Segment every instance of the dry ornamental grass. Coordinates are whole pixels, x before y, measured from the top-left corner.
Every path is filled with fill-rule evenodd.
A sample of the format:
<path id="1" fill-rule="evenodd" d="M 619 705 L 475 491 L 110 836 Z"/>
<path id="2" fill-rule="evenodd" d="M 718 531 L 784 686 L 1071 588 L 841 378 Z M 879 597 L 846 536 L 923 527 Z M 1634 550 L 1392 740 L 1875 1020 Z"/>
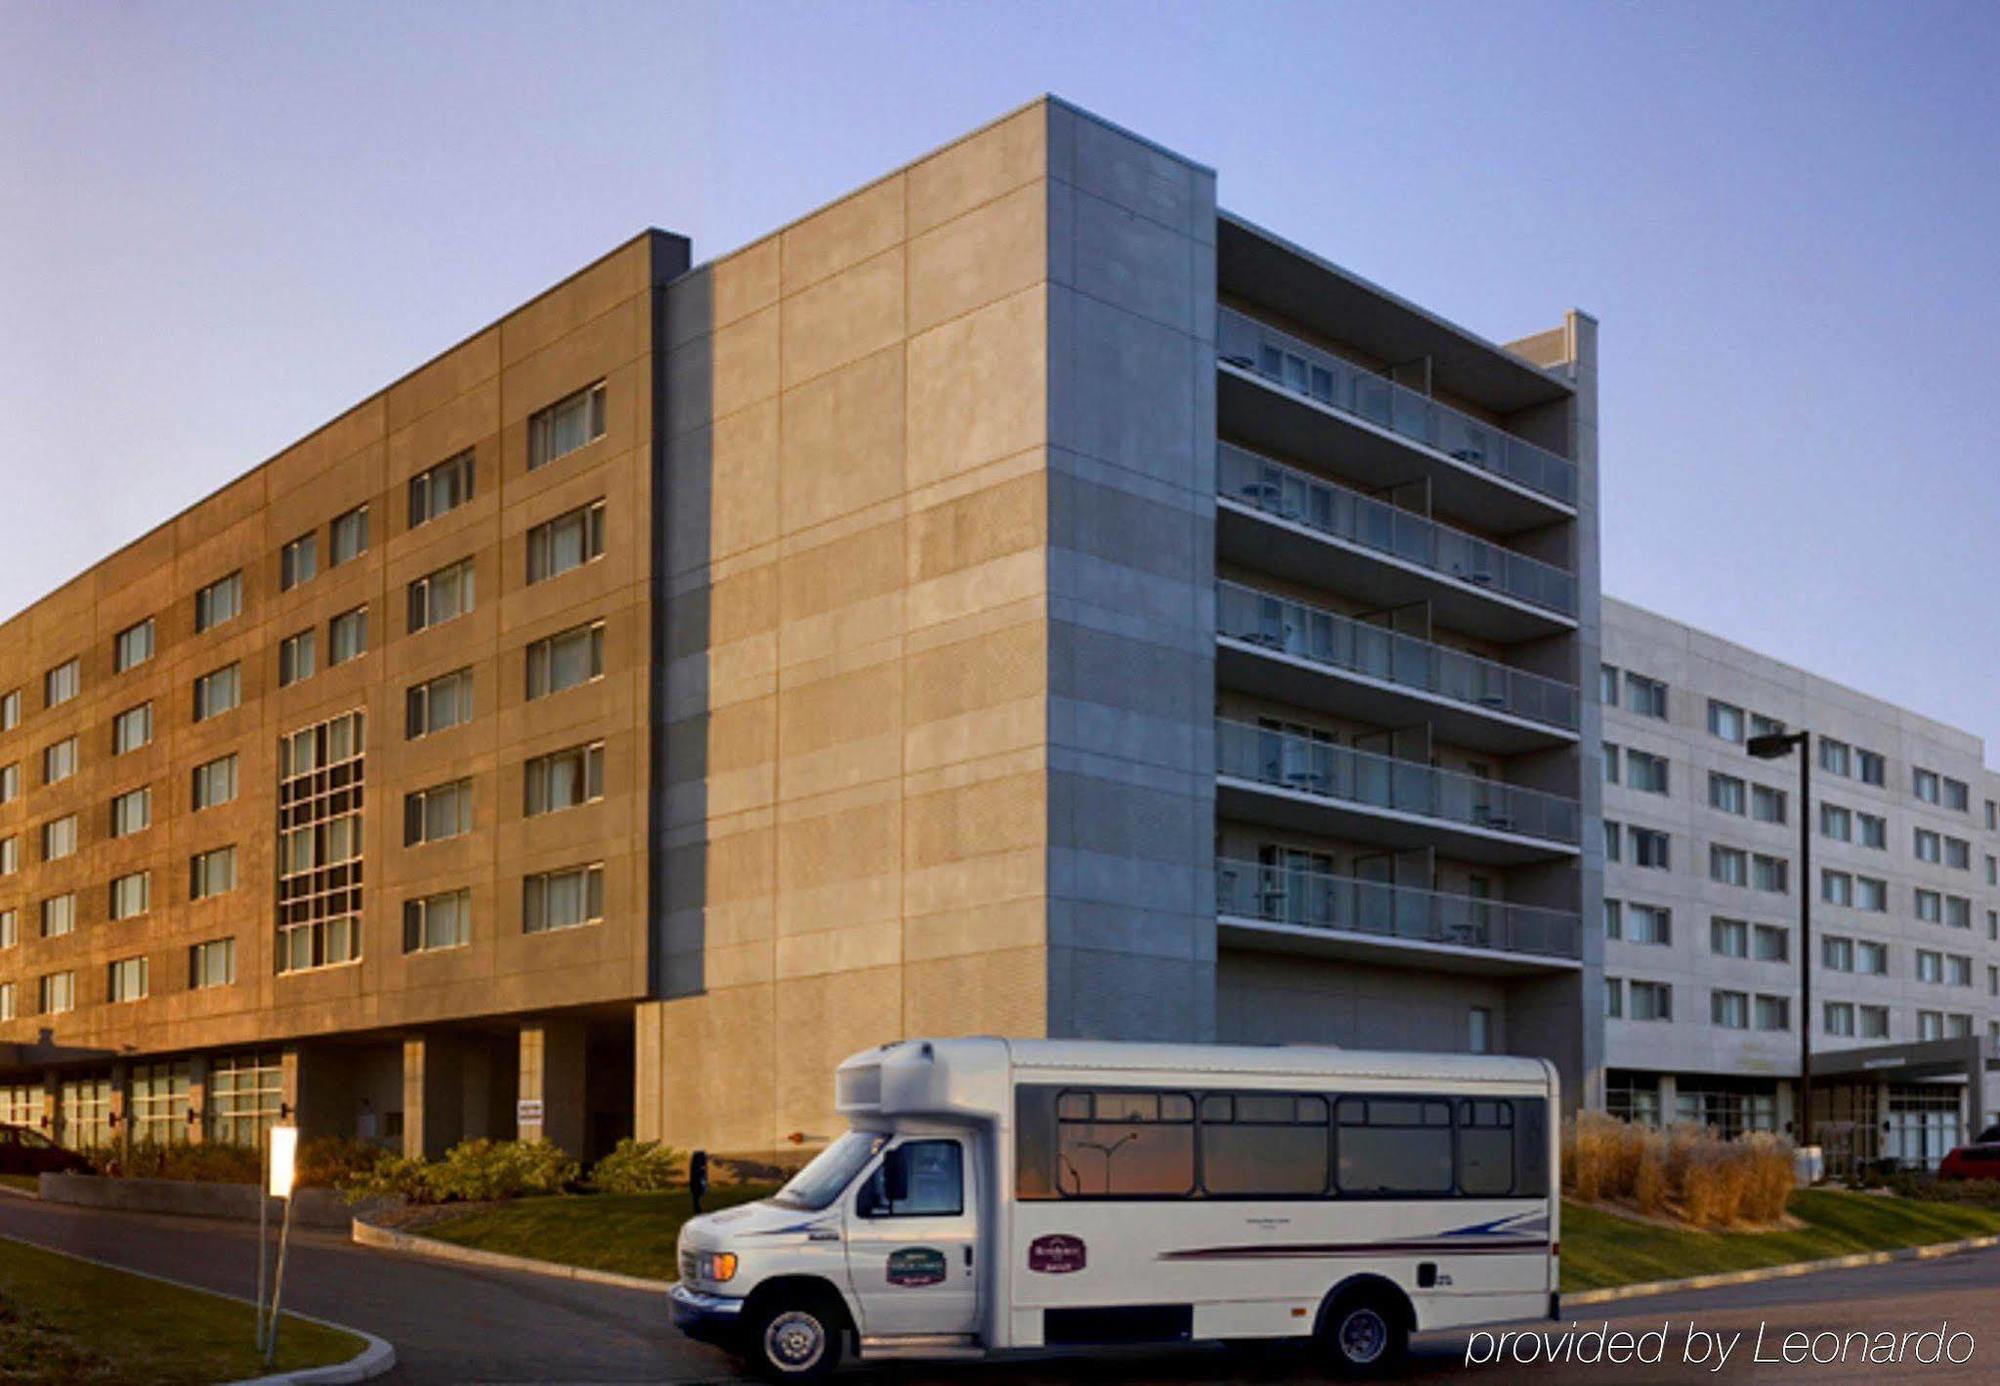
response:
<path id="1" fill-rule="evenodd" d="M 1625 1122 L 1601 1113 L 1583 1113 L 1565 1127 L 1562 1162 L 1565 1191 L 1583 1202 L 1624 1202 L 1646 1216 L 1673 1215 L 1699 1228 L 1724 1228 L 1781 1221 L 1794 1183 L 1792 1146 L 1783 1137 L 1759 1132 L 1728 1141 L 1692 1125 L 1680 1124 L 1666 1130 Z"/>

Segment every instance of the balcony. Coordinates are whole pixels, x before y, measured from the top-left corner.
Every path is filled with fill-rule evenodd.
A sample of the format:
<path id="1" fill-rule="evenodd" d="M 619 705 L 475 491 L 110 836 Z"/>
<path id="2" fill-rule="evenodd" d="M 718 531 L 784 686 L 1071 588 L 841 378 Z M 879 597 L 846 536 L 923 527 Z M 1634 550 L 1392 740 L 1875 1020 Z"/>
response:
<path id="1" fill-rule="evenodd" d="M 1219 719 L 1216 724 L 1217 808 L 1224 818 L 1312 832 L 1322 836 L 1395 846 L 1433 846 L 1466 860 L 1512 865 L 1575 855 L 1580 837 L 1580 806 L 1576 800 L 1267 727 Z"/>
<path id="2" fill-rule="evenodd" d="M 1372 607 L 1386 608 L 1427 599 L 1444 625 L 1472 634 L 1508 641 L 1541 637 L 1574 629 L 1578 602 L 1577 581 L 1570 572 L 1228 443 L 1218 445 L 1218 547 L 1223 556 L 1315 586 L 1336 587 Z"/>
<path id="3" fill-rule="evenodd" d="M 1579 691 L 1571 685 L 1225 580 L 1217 584 L 1218 671 L 1224 685 L 1302 706 L 1324 706 L 1337 685 L 1340 707 L 1367 721 L 1393 726 L 1423 716 L 1454 744 L 1506 754 L 1574 740 L 1579 716 Z"/>
<path id="4" fill-rule="evenodd" d="M 1379 464 L 1401 457 L 1406 472 L 1418 457 L 1451 508 L 1478 514 L 1495 507 L 1523 525 L 1548 522 L 1573 513 L 1578 499 L 1577 467 L 1571 460 L 1456 410 L 1228 307 L 1218 309 L 1218 361 L 1226 373 L 1276 390 L 1352 425 L 1358 431 L 1350 446 L 1368 437 L 1396 446 L 1375 452 Z"/>
<path id="5" fill-rule="evenodd" d="M 1216 861 L 1217 914 L 1231 941 L 1268 948 L 1281 939 L 1379 961 L 1410 963 L 1418 953 L 1425 964 L 1473 970 L 1537 970 L 1550 964 L 1575 964 L 1581 958 L 1581 925 L 1576 913 L 1419 889 L 1251 861 L 1220 858 Z"/>

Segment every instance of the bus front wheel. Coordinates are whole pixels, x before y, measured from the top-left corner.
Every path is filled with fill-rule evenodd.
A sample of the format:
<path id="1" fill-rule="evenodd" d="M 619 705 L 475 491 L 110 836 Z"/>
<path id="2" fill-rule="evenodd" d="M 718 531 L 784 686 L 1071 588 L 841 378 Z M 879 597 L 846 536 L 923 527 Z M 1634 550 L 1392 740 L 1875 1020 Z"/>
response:
<path id="1" fill-rule="evenodd" d="M 1398 1367 L 1407 1349 L 1408 1333 L 1404 1307 L 1385 1291 L 1365 1289 L 1343 1293 L 1325 1312 L 1318 1335 L 1322 1358 L 1336 1375 L 1350 1379 L 1383 1375 Z"/>
<path id="2" fill-rule="evenodd" d="M 791 1382 L 817 1381 L 832 1372 L 841 1358 L 843 1329 L 841 1317 L 820 1300 L 809 1298 L 797 1300 L 775 1300 L 758 1315 L 746 1345 L 751 1357 L 763 1376 L 772 1381 Z"/>

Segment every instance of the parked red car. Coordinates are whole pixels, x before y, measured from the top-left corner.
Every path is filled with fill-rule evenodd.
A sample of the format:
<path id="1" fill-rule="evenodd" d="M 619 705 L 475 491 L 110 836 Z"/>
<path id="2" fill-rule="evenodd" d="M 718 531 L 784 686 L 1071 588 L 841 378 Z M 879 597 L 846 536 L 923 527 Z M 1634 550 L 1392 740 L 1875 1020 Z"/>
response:
<path id="1" fill-rule="evenodd" d="M 2000 1180 L 2000 1143 L 1985 1143 L 1979 1143 L 1953 1148 L 1943 1159 L 1938 1170 L 1939 1179 L 1975 1179 Z"/>
<path id="2" fill-rule="evenodd" d="M 58 1145 L 36 1130 L 14 1125 L 0 1125 L 0 1174 L 34 1175 L 44 1173 L 93 1173 L 91 1163 L 78 1153 Z"/>

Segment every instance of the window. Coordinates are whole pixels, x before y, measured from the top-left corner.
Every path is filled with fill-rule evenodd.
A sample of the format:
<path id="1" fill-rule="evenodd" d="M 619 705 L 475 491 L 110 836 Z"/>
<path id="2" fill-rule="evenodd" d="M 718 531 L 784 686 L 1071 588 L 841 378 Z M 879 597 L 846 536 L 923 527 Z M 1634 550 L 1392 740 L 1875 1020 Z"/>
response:
<path id="1" fill-rule="evenodd" d="M 455 509 L 473 498 L 475 482 L 475 454 L 468 450 L 433 466 L 409 481 L 409 527 L 413 529 Z"/>
<path id="2" fill-rule="evenodd" d="M 73 1011 L 76 1003 L 75 990 L 75 975 L 73 970 L 44 975 L 39 978 L 39 1011 L 43 1014 L 59 1014 Z"/>
<path id="3" fill-rule="evenodd" d="M 76 773 L 78 764 L 78 742 L 76 737 L 72 736 L 43 749 L 43 781 L 45 785 L 58 783 L 71 777 Z"/>
<path id="4" fill-rule="evenodd" d="M 1851 774 L 1851 749 L 1847 743 L 1833 739 L 1822 737 L 1819 741 L 1819 767 L 1829 773 L 1845 777 Z"/>
<path id="5" fill-rule="evenodd" d="M 1920 1009 L 1917 1013 L 1917 1027 L 1919 1041 L 1929 1041 L 1945 1038 L 1943 1016 L 1941 1012 Z"/>
<path id="6" fill-rule="evenodd" d="M 1607 818 L 1603 823 L 1605 857 L 1608 862 L 1620 862 L 1623 858 L 1623 825 Z"/>
<path id="7" fill-rule="evenodd" d="M 1948 777 L 1941 777 L 1942 798 L 1943 806 L 1950 810 L 1961 812 L 1969 812 L 1969 787 L 1965 782 Z"/>
<path id="8" fill-rule="evenodd" d="M 405 846 L 411 846 L 448 839 L 470 832 L 473 826 L 472 783 L 467 779 L 407 794 L 405 801 Z"/>
<path id="9" fill-rule="evenodd" d="M 14 689 L 0 696 L 0 732 L 10 731 L 19 725 L 21 717 L 21 693 L 19 689 Z"/>
<path id="10" fill-rule="evenodd" d="M 1856 876 L 1854 884 L 1854 904 L 1857 909 L 1879 913 L 1886 912 L 1888 893 L 1887 882 L 1881 879 L 1864 876 Z"/>
<path id="11" fill-rule="evenodd" d="M 1935 863 L 1941 861 L 1941 838 L 1937 832 L 1917 827 L 1914 831 L 1914 855 L 1920 862 Z"/>
<path id="12" fill-rule="evenodd" d="M 1377 1196 L 1440 1194 L 1452 1192 L 1455 1176 L 1452 1156 L 1451 1103 L 1439 1099 L 1341 1097 L 1336 1103 L 1336 1188 L 1344 1195 Z"/>
<path id="13" fill-rule="evenodd" d="M 1638 715 L 1666 721 L 1668 715 L 1668 689 L 1665 683 L 1636 674 L 1627 672 L 1625 687 L 1625 707 Z"/>
<path id="14" fill-rule="evenodd" d="M 1877 849 L 1886 849 L 1887 829 L 1887 821 L 1885 817 L 1857 811 L 1856 820 L 1859 841 L 1862 846 Z"/>
<path id="15" fill-rule="evenodd" d="M 317 532 L 310 532 L 284 545 L 281 551 L 280 589 L 287 591 L 314 577 L 317 571 Z"/>
<path id="16" fill-rule="evenodd" d="M 1712 808 L 1740 816 L 1746 812 L 1746 783 L 1742 779 L 1717 772 L 1710 772 L 1708 778 L 1708 802 Z"/>
<path id="17" fill-rule="evenodd" d="M 1788 893 L 1788 860 L 1760 853 L 1753 856 L 1751 866 L 1751 883 L 1757 890 L 1774 893 Z"/>
<path id="18" fill-rule="evenodd" d="M 603 742 L 597 742 L 530 759 L 525 764 L 525 813 L 532 815 L 569 809 L 603 797 Z"/>
<path id="19" fill-rule="evenodd" d="M 197 678 L 194 685 L 194 721 L 200 722 L 236 708 L 240 701 L 240 665 L 232 664 Z"/>
<path id="20" fill-rule="evenodd" d="M 1859 1033 L 1862 1038 L 1886 1039 L 1890 1032 L 1888 1007 L 1879 1005 L 1863 1005 L 1858 1008 L 1859 1024 Z"/>
<path id="21" fill-rule="evenodd" d="M 1912 767 L 1912 792 L 1919 801 L 1937 805 L 1941 800 L 1940 778 L 1936 772 L 1927 769 Z"/>
<path id="22" fill-rule="evenodd" d="M 70 857 L 76 850 L 78 843 L 78 819 L 72 814 L 45 823 L 42 827 L 42 858 L 46 863 Z"/>
<path id="23" fill-rule="evenodd" d="M 1759 994 L 1755 999 L 1754 1015 L 1756 1028 L 1760 1031 L 1784 1031 L 1790 1029 L 1789 1012 L 1789 998 Z"/>
<path id="24" fill-rule="evenodd" d="M 1202 1185 L 1207 1194 L 1223 1196 L 1308 1196 L 1321 1194 L 1327 1189 L 1329 1172 L 1328 1107 L 1324 1097 L 1275 1093 L 1214 1093 L 1201 1098 Z M 1474 1020 L 1474 1043 L 1480 1039 L 1479 1022 Z"/>
<path id="25" fill-rule="evenodd" d="M 1620 782 L 1621 751 L 1617 745 L 1607 740 L 1602 743 L 1604 783 L 1616 785 Z"/>
<path id="26" fill-rule="evenodd" d="M 1884 943 L 1861 940 L 1855 944 L 1855 972 L 1864 975 L 1886 975 L 1888 971 L 1888 947 Z"/>
<path id="27" fill-rule="evenodd" d="M 242 609 L 242 578 L 240 570 L 201 589 L 196 596 L 195 630 L 199 634 L 239 616 Z"/>
<path id="28" fill-rule="evenodd" d="M 1619 706 L 1619 686 L 1620 670 L 1609 664 L 1600 664 L 1600 701 L 1604 706 L 1614 708 Z"/>
<path id="29" fill-rule="evenodd" d="M 283 639 L 279 648 L 279 686 L 288 686 L 314 675 L 317 671 L 317 653 L 316 630 L 309 629 Z"/>
<path id="30" fill-rule="evenodd" d="M 600 381 L 533 414 L 529 420 L 529 446 L 528 469 L 532 471 L 577 451 L 603 435 L 606 427 L 606 386 Z"/>
<path id="31" fill-rule="evenodd" d="M 201 900 L 224 894 L 234 889 L 237 883 L 237 849 L 232 845 L 201 852 L 192 857 L 190 865 L 190 900 Z"/>
<path id="32" fill-rule="evenodd" d="M 403 949 L 406 954 L 463 947 L 470 942 L 470 892 L 462 889 L 417 899 L 405 900 L 403 908 Z"/>
<path id="33" fill-rule="evenodd" d="M 1972 958 L 1961 955 L 1947 955 L 1945 961 L 1945 980 L 1947 985 L 1969 988 L 1972 984 Z"/>
<path id="34" fill-rule="evenodd" d="M 1834 936 L 1824 936 L 1821 941 L 1822 967 L 1828 971 L 1851 973 L 1855 970 L 1855 954 L 1854 941 L 1849 938 Z"/>
<path id="35" fill-rule="evenodd" d="M 1714 990 L 1711 994 L 1711 1021 L 1715 1027 L 1740 1030 L 1749 1028 L 1749 998 L 1747 994 L 1739 991 Z"/>
<path id="36" fill-rule="evenodd" d="M 1829 1037 L 1852 1037 L 1855 1033 L 1855 1008 L 1852 1002 L 1826 1002 L 1823 1011 L 1823 1030 Z"/>
<path id="37" fill-rule="evenodd" d="M 605 545 L 605 501 L 599 500 L 532 527 L 527 534 L 527 581 L 532 584 L 565 573 L 601 556 Z"/>
<path id="38" fill-rule="evenodd" d="M 1947 836 L 1943 839 L 1945 864 L 1952 869 L 1963 870 L 1970 870 L 1971 854 L 1971 844 L 1965 840 Z"/>
<path id="39" fill-rule="evenodd" d="M 1058 1192 L 1071 1197 L 1184 1196 L 1194 1191 L 1194 1110 L 1192 1096 L 1180 1092 L 1062 1091 L 1055 1104 Z"/>
<path id="40" fill-rule="evenodd" d="M 523 933 L 542 933 L 601 921 L 604 913 L 604 869 L 602 863 L 527 876 L 524 881 Z"/>
<path id="41" fill-rule="evenodd" d="M 110 835 L 114 838 L 126 836 L 148 828 L 151 822 L 150 799 L 150 787 L 142 787 L 117 796 L 112 800 Z"/>
<path id="42" fill-rule="evenodd" d="M 193 809 L 198 811 L 230 802 L 238 796 L 238 756 L 232 753 L 198 766 L 193 770 L 191 801 Z"/>
<path id="43" fill-rule="evenodd" d="M 0 876 L 11 875 L 19 871 L 20 859 L 19 837 L 14 834 L 0 840 Z"/>
<path id="44" fill-rule="evenodd" d="M 235 962 L 235 939 L 229 938 L 193 944 L 189 950 L 189 989 L 196 990 L 233 985 L 236 979 Z"/>
<path id="45" fill-rule="evenodd" d="M 1622 902 L 1608 898 L 1603 901 L 1603 924 L 1605 937 L 1610 940 L 1621 939 L 1623 930 L 1622 919 Z"/>
<path id="46" fill-rule="evenodd" d="M 1822 802 L 1820 814 L 1822 836 L 1843 842 L 1852 840 L 1853 816 L 1848 808 Z"/>
<path id="47" fill-rule="evenodd" d="M 408 590 L 408 631 L 414 634 L 472 611 L 475 604 L 475 574 L 473 560 L 467 558 L 410 583 Z"/>
<path id="48" fill-rule="evenodd" d="M 41 915 L 40 926 L 41 937 L 50 938 L 66 936 L 74 932 L 76 921 L 76 900 L 72 892 L 42 900 L 40 910 Z"/>
<path id="49" fill-rule="evenodd" d="M 144 999 L 148 993 L 148 962 L 145 956 L 117 960 L 109 964 L 108 999 L 113 1004 Z"/>
<path id="50" fill-rule="evenodd" d="M 18 911 L 12 908 L 0 910 L 0 950 L 11 949 L 19 945 Z"/>
<path id="51" fill-rule="evenodd" d="M 129 919 L 148 912 L 150 896 L 150 872 L 137 872 L 118 877 L 111 882 L 109 894 L 109 917 L 114 921 Z"/>
<path id="52" fill-rule="evenodd" d="M 1626 913 L 1626 940 L 1636 944 L 1671 946 L 1671 911 L 1666 908 L 1635 903 L 1630 905 Z"/>
<path id="53" fill-rule="evenodd" d="M 1614 978 L 1606 978 L 1606 1017 L 1612 1019 L 1622 1018 L 1624 1011 L 1623 997 L 1624 993 L 1624 984 L 1622 980 Z"/>
<path id="54" fill-rule="evenodd" d="M 1749 732 L 1752 737 L 1771 735 L 1782 735 L 1786 730 L 1786 725 L 1783 721 L 1752 712 L 1749 719 Z"/>
<path id="55" fill-rule="evenodd" d="M 1721 739 L 1734 743 L 1741 743 L 1744 739 L 1744 723 L 1745 715 L 1743 709 L 1730 704 L 1711 699 L 1707 706 L 1709 732 Z"/>
<path id="56" fill-rule="evenodd" d="M 344 513 L 333 520 L 329 528 L 330 548 L 330 567 L 338 567 L 365 552 L 369 545 L 369 509 L 365 504 Z"/>
<path id="57" fill-rule="evenodd" d="M 1743 850 L 1719 845 L 1711 845 L 1710 862 L 1710 874 L 1712 880 L 1732 886 L 1742 886 L 1748 884 L 1748 856 Z"/>
<path id="58" fill-rule="evenodd" d="M 152 618 L 148 618 L 119 633 L 115 639 L 114 672 L 122 673 L 152 658 L 155 651 L 155 624 Z"/>
<path id="59" fill-rule="evenodd" d="M 1917 950 L 1914 955 L 1915 973 L 1916 980 L 1925 983 L 1936 984 L 1943 982 L 1943 957 L 1939 952 L 1928 950 Z"/>
<path id="60" fill-rule="evenodd" d="M 473 714 L 473 679 L 470 669 L 461 669 L 408 688 L 406 695 L 406 738 L 417 739 L 469 721 Z"/>
<path id="61" fill-rule="evenodd" d="M 44 676 L 44 708 L 53 708 L 75 698 L 80 691 L 80 662 L 73 658 L 46 672 Z"/>
<path id="62" fill-rule="evenodd" d="M 1948 927 L 1970 930 L 1971 925 L 1971 902 L 1969 898 L 1950 895 L 1946 895 L 1944 903 L 1945 908 L 1944 921 Z"/>
<path id="63" fill-rule="evenodd" d="M 148 702 L 119 714 L 114 721 L 113 755 L 121 755 L 140 748 L 151 742 L 153 733 L 152 703 Z"/>
<path id="64" fill-rule="evenodd" d="M 1490 1007 L 1475 1006 L 1468 1008 L 1468 1031 L 1467 1052 L 1477 1054 L 1494 1053 L 1493 1040 L 1492 1011 Z M 1993 975 L 1993 994 L 2000 995 L 2000 970 L 1988 969 Z"/>
<path id="65" fill-rule="evenodd" d="M 1753 958 L 1758 961 L 1773 962 L 1786 962 L 1789 957 L 1789 932 L 1786 928 L 1759 923 L 1753 930 Z"/>
<path id="66" fill-rule="evenodd" d="M 1935 923 L 1942 923 L 1942 895 L 1938 892 L 1919 888 L 1914 895 L 1914 909 L 1916 917 L 1920 922 Z"/>
<path id="67" fill-rule="evenodd" d="M 1631 831 L 1633 863 L 1637 866 L 1656 869 L 1670 869 L 1669 856 L 1669 838 L 1667 833 L 1655 830 L 1633 827 Z"/>
<path id="68" fill-rule="evenodd" d="M 1972 1017 L 1962 1013 L 1948 1013 L 1946 1017 L 1946 1033 L 1948 1038 L 1960 1038 L 1969 1037 L 1972 1031 Z"/>
<path id="69" fill-rule="evenodd" d="M 367 610 L 364 606 L 333 617 L 329 625 L 330 666 L 337 666 L 364 654 L 367 648 Z"/>
<path id="70" fill-rule="evenodd" d="M 15 983 L 11 982 L 0 982 L 0 1022 L 10 1021 L 17 1018 L 17 1009 Z"/>
<path id="71" fill-rule="evenodd" d="M 572 688 L 603 676 L 604 625 L 600 622 L 567 630 L 527 646 L 526 697 L 535 699 Z"/>
<path id="72" fill-rule="evenodd" d="M 1751 802 L 1751 816 L 1755 821 L 1779 824 L 1785 823 L 1787 816 L 1786 802 L 1787 797 L 1784 791 L 1762 785 L 1756 785 L 1752 787 Z"/>
<path id="73" fill-rule="evenodd" d="M 963 1152 L 959 1141 L 946 1139 L 910 1140 L 890 1151 L 858 1192 L 856 1208 L 869 1218 L 957 1216 L 964 1211 L 963 1176 Z M 901 1167 L 903 1190 L 901 1197 L 890 1198 L 888 1170 L 892 1164 Z"/>
<path id="74" fill-rule="evenodd" d="M 1825 869 L 1822 873 L 1822 900 L 1828 903 L 1850 907 L 1853 903 L 1853 878 L 1850 873 Z"/>
<path id="75" fill-rule="evenodd" d="M 1864 783 L 1875 786 L 1884 786 L 1886 775 L 1886 760 L 1880 754 L 1866 750 L 1858 750 L 1856 754 L 1858 777 Z"/>
<path id="76" fill-rule="evenodd" d="M 269 1129 L 279 1121 L 283 1105 L 283 1058 L 277 1050 L 268 1052 L 218 1057 L 211 1062 L 205 1115 L 208 1139 L 216 1144 L 258 1146 Z"/>
<path id="77" fill-rule="evenodd" d="M 1745 921 L 1716 917 L 1711 920 L 1711 952 L 1719 956 L 1743 958 L 1748 956 L 1748 926 Z"/>
<path id="78" fill-rule="evenodd" d="M 1627 783 L 1635 790 L 1663 795 L 1669 793 L 1668 778 L 1668 762 L 1666 758 L 1635 750 L 1627 750 Z"/>
<path id="79" fill-rule="evenodd" d="M 363 905 L 361 806 L 365 789 L 365 717 L 357 710 L 284 735 L 279 742 L 279 817 L 276 970 L 284 974 L 357 962 L 362 954 L 360 915 Z"/>
<path id="80" fill-rule="evenodd" d="M 1633 980 L 1629 985 L 1630 999 L 1630 1018 L 1636 1021 L 1654 1021 L 1664 1022 L 1672 1020 L 1672 988 L 1666 984 Z"/>
<path id="81" fill-rule="evenodd" d="M 19 762 L 0 767 L 0 804 L 10 803 L 19 796 L 21 781 Z"/>

